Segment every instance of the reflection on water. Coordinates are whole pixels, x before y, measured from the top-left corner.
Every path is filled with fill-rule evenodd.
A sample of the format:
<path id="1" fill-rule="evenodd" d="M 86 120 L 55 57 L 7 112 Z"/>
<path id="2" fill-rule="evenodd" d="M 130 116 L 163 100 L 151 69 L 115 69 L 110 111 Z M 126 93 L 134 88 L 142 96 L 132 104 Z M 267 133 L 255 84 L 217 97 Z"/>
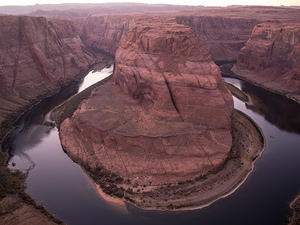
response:
<path id="1" fill-rule="evenodd" d="M 49 113 L 55 106 L 59 104 L 73 95 L 77 93 L 78 89 L 78 84 L 73 84 L 65 88 L 58 94 L 46 99 L 37 106 L 39 107 L 34 107 L 31 111 L 27 113 L 18 121 L 16 125 L 16 129 L 10 134 L 8 138 L 4 144 L 4 149 L 9 148 L 10 152 L 13 156 L 10 162 L 9 167 L 24 170 L 32 169 L 35 165 L 35 163 L 32 159 L 27 152 L 31 150 L 36 148 L 48 136 L 53 128 L 53 124 L 49 122 Z M 16 167 L 11 166 L 12 162 L 16 163 Z"/>
<path id="2" fill-rule="evenodd" d="M 260 88 L 243 84 L 241 88 L 250 98 L 250 103 L 246 107 L 264 116 L 265 119 L 272 123 L 277 125 L 280 128 L 292 132 L 300 133 L 300 104 L 297 103 L 291 100 L 289 100 L 282 96 L 268 92 L 267 92 Z"/>
<path id="3" fill-rule="evenodd" d="M 102 69 L 101 71 L 92 71 L 88 74 L 87 75 L 84 79 L 82 83 L 80 84 L 78 92 L 80 92 L 84 90 L 85 89 L 90 86 L 107 77 L 112 74 L 113 70 L 113 65 L 110 66 L 110 67 Z"/>
<path id="4" fill-rule="evenodd" d="M 31 112 L 19 123 L 20 127 L 11 138 L 12 144 L 12 152 L 14 156 L 11 161 L 16 161 L 16 168 L 30 168 L 34 166 L 30 171 L 26 182 L 27 186 L 27 192 L 36 200 L 44 205 L 47 210 L 70 225 L 91 224 L 152 224 L 161 225 L 166 224 L 213 225 L 251 225 L 255 224 L 266 225 L 273 224 L 277 225 L 286 223 L 286 218 L 289 208 L 288 204 L 300 190 L 300 153 L 299 148 L 300 138 L 299 131 L 294 123 L 299 124 L 297 114 L 299 107 L 284 99 L 280 100 L 271 96 L 266 92 L 261 92 L 254 87 L 238 80 L 225 78 L 227 81 L 242 89 L 251 97 L 251 101 L 247 105 L 238 99 L 234 98 L 235 107 L 248 115 L 263 129 L 267 142 L 267 147 L 261 158 L 257 162 L 253 172 L 242 186 L 231 195 L 214 203 L 210 206 L 199 210 L 184 212 L 161 212 L 143 211 L 127 204 L 120 210 L 120 204 L 112 204 L 111 200 L 100 194 L 97 187 L 79 166 L 70 159 L 63 151 L 60 144 L 57 128 L 53 127 L 44 121 L 48 121 L 51 101 Z M 59 97 L 57 95 L 52 106 L 58 104 Z"/>
<path id="5" fill-rule="evenodd" d="M 241 90 L 248 95 L 249 99 L 246 103 L 246 107 L 250 110 L 255 112 L 261 115 L 268 121 L 282 129 L 287 131 L 292 132 L 300 133 L 300 104 L 299 104 L 280 95 L 269 92 L 263 89 L 253 85 L 247 83 L 237 79 L 227 77 L 223 79 L 227 82 L 232 84 Z"/>

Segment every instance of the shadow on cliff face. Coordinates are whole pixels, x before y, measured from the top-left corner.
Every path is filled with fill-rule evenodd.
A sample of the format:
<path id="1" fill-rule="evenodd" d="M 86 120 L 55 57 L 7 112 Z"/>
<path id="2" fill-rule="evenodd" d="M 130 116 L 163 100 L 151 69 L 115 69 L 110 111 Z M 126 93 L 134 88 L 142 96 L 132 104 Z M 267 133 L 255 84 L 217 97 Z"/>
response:
<path id="1" fill-rule="evenodd" d="M 9 152 L 13 155 L 19 155 L 24 157 L 27 159 L 25 151 L 30 150 L 34 146 L 40 143 L 45 136 L 53 129 L 53 125 L 47 119 L 47 115 L 55 106 L 60 104 L 78 91 L 79 84 L 72 84 L 65 88 L 57 94 L 44 100 L 22 116 L 16 123 L 16 128 L 6 139 L 3 144 L 3 150 Z M 17 144 L 18 148 L 15 147 Z"/>
<path id="2" fill-rule="evenodd" d="M 241 87 L 244 92 L 250 97 L 250 101 L 246 105 L 247 108 L 260 114 L 268 121 L 277 126 L 281 129 L 290 132 L 296 133 L 300 133 L 300 104 L 299 104 L 280 95 L 272 93 L 261 88 L 243 82 Z"/>

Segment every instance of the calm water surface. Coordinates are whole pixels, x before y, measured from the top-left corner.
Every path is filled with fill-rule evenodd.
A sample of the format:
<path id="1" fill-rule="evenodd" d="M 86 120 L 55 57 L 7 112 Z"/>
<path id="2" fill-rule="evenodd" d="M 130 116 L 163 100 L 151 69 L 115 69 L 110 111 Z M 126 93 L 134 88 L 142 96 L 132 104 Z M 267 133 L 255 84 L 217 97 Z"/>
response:
<path id="1" fill-rule="evenodd" d="M 30 170 L 26 181 L 27 187 L 26 192 L 32 196 L 36 201 L 44 205 L 47 210 L 70 225 L 89 224 L 178 224 L 191 225 L 196 224 L 211 225 L 257 225 L 285 224 L 289 211 L 289 203 L 300 190 L 300 106 L 282 97 L 270 93 L 239 80 L 230 78 L 223 78 L 244 91 L 250 96 L 250 102 L 246 104 L 234 97 L 235 107 L 248 115 L 262 128 L 267 142 L 267 146 L 262 156 L 257 162 L 253 172 L 242 186 L 231 195 L 216 202 L 210 206 L 200 210 L 181 212 L 157 212 L 140 210 L 127 204 L 122 207 L 104 200 L 97 192 L 95 185 L 82 169 L 67 156 L 62 150 L 57 129 L 44 121 L 49 121 L 49 113 L 53 107 L 79 90 L 81 90 L 111 74 L 112 66 L 97 73 L 90 73 L 80 86 L 71 87 L 58 95 L 45 101 L 39 106 L 26 115 L 19 121 L 17 130 L 12 134 L 10 147 L 13 155 L 9 167 L 14 161 L 16 164 L 15 169 Z"/>

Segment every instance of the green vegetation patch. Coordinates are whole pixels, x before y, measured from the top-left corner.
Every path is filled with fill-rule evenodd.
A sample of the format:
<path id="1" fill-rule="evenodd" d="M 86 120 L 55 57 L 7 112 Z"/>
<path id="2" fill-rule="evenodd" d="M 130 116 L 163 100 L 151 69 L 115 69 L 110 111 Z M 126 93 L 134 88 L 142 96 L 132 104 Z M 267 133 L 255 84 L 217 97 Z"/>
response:
<path id="1" fill-rule="evenodd" d="M 25 188 L 24 182 L 25 182 L 26 175 L 23 173 L 19 171 L 12 172 L 6 167 L 6 163 L 8 158 L 8 154 L 6 153 L 0 152 L 0 200 L 10 194 L 23 193 Z"/>

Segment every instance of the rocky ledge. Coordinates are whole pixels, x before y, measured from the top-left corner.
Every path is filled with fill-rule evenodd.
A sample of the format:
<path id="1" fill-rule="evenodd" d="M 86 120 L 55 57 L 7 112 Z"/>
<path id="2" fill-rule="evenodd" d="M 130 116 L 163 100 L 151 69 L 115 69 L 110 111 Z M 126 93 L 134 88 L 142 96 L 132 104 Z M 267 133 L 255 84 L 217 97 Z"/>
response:
<path id="1" fill-rule="evenodd" d="M 232 70 L 236 75 L 257 85 L 267 89 L 273 92 L 281 94 L 298 102 L 300 102 L 300 33 L 300 23 L 262 23 L 255 27 L 250 38 L 246 44 L 241 50 L 238 59 L 237 64 Z"/>
<path id="2" fill-rule="evenodd" d="M 245 170 L 239 170 L 242 162 L 233 163 L 237 168 L 228 163 L 232 156 L 232 126 L 233 104 L 232 96 L 222 81 L 219 69 L 213 62 L 210 56 L 189 27 L 174 23 L 162 22 L 152 17 L 151 22 L 145 21 L 130 24 L 131 29 L 123 36 L 115 58 L 115 67 L 112 79 L 108 79 L 93 91 L 88 99 L 84 100 L 71 118 L 65 119 L 60 126 L 60 135 L 62 146 L 72 159 L 86 168 L 106 193 L 123 198 L 142 208 L 149 209 L 174 209 L 199 206 L 210 202 L 231 191 L 245 176 Z M 248 133 L 252 137 L 250 142 L 261 136 Z M 263 148 L 255 148 L 251 142 L 247 147 L 260 150 Z M 255 155 L 257 151 L 249 151 Z"/>

